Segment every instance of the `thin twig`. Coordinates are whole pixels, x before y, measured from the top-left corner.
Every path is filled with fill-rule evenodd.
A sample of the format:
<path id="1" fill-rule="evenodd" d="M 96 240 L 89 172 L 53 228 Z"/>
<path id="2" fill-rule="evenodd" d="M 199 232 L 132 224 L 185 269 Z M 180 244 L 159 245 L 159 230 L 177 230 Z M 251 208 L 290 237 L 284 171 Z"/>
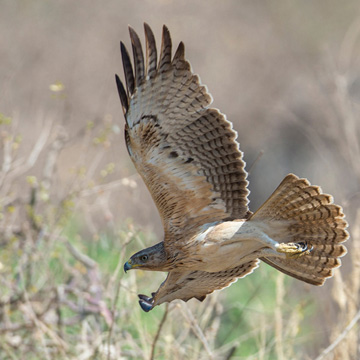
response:
<path id="1" fill-rule="evenodd" d="M 116 317 L 115 314 L 116 309 L 116 305 L 118 301 L 120 293 L 120 289 L 122 285 L 121 278 L 118 282 L 116 289 L 115 295 L 112 306 L 111 310 L 112 320 L 110 324 L 107 344 L 108 342 L 108 350 L 107 359 L 110 360 L 110 356 L 111 352 L 110 351 L 111 339 L 115 322 Z M 124 244 L 122 248 L 122 250 L 120 254 L 118 264 L 115 270 L 113 275 L 110 279 L 109 283 L 115 282 L 120 270 L 122 267 L 121 262 L 124 256 L 125 250 L 128 244 L 133 240 L 133 236 L 131 235 Z"/>
<path id="2" fill-rule="evenodd" d="M 233 356 L 237 349 L 237 346 L 232 346 L 230 350 L 227 355 L 226 354 L 225 360 L 230 360 L 232 356 Z"/>
<path id="3" fill-rule="evenodd" d="M 276 279 L 276 306 L 274 310 L 275 330 L 275 348 L 277 359 L 281 360 L 285 359 L 284 354 L 283 329 L 283 316 L 282 318 L 283 301 L 285 297 L 284 280 L 284 273 L 279 273 Z"/>
<path id="4" fill-rule="evenodd" d="M 43 170 L 43 180 L 42 182 L 48 191 L 52 184 L 53 179 L 57 162 L 61 151 L 64 147 L 67 139 L 67 135 L 63 129 L 59 129 L 55 140 L 51 144 L 48 149 L 46 153 L 46 158 Z"/>
<path id="5" fill-rule="evenodd" d="M 27 291 L 25 289 L 24 294 L 24 299 L 27 306 L 22 309 L 23 314 L 33 322 L 35 329 L 39 330 L 40 338 L 44 352 L 45 358 L 49 360 L 51 359 L 49 348 L 46 345 L 46 339 L 45 334 L 47 334 L 54 342 L 57 346 L 57 348 L 62 354 L 67 359 L 65 351 L 67 347 L 66 342 L 61 339 L 48 325 L 43 322 L 41 318 L 38 317 L 35 311 L 28 295 Z M 24 276 L 21 265 L 19 274 L 23 281 Z"/>
<path id="6" fill-rule="evenodd" d="M 109 182 L 105 184 L 102 184 L 91 187 L 93 188 L 88 188 L 80 190 L 77 194 L 80 197 L 85 197 L 100 193 L 101 192 L 110 191 L 122 186 L 127 187 L 133 188 L 137 186 L 136 182 L 133 178 L 139 177 L 137 176 L 139 175 L 135 174 L 130 176 Z"/>
<path id="7" fill-rule="evenodd" d="M 19 360 L 19 359 L 13 351 L 12 352 L 11 346 L 8 345 L 5 341 L 6 340 L 0 339 L 0 343 L 1 347 L 12 360 Z"/>
<path id="8" fill-rule="evenodd" d="M 167 317 L 168 313 L 169 303 L 167 303 L 166 306 L 165 311 L 158 327 L 158 329 L 153 341 L 152 346 L 150 360 L 153 360 L 154 358 L 156 345 L 160 335 L 162 329 Z"/>
<path id="9" fill-rule="evenodd" d="M 68 250 L 73 256 L 73 257 L 85 266 L 86 268 L 91 269 L 97 267 L 97 263 L 92 259 L 86 255 L 80 252 L 66 239 L 64 239 L 64 241 L 65 245 Z"/>
<path id="10" fill-rule="evenodd" d="M 332 352 L 347 335 L 354 326 L 360 319 L 360 310 L 359 310 L 351 321 L 339 335 L 332 344 L 330 344 L 327 348 L 323 350 L 315 360 L 320 360 L 325 358 L 325 356 Z"/>
<path id="11" fill-rule="evenodd" d="M 214 358 L 212 352 L 210 348 L 207 340 L 202 330 L 195 319 L 191 311 L 187 305 L 183 304 L 181 307 L 183 314 L 189 323 L 195 335 L 196 335 L 203 345 L 209 357 L 209 359 L 213 359 Z"/>
<path id="12" fill-rule="evenodd" d="M 255 166 L 261 158 L 263 156 L 264 152 L 262 149 L 258 154 L 256 158 L 248 169 L 247 171 L 250 176 L 251 172 Z"/>

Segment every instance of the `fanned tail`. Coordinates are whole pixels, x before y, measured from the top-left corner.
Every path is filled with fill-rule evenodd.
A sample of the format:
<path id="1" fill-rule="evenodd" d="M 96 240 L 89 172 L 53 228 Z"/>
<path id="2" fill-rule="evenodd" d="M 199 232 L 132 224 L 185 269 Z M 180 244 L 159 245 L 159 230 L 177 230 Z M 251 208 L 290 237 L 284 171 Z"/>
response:
<path id="1" fill-rule="evenodd" d="M 303 281 L 315 285 L 322 285 L 326 279 L 333 275 L 333 269 L 341 265 L 340 257 L 344 256 L 347 252 L 346 248 L 342 243 L 348 239 L 349 235 L 346 229 L 348 225 L 340 206 L 334 204 L 331 195 L 323 194 L 320 187 L 311 185 L 306 179 L 300 179 L 292 174 L 288 174 L 282 182 L 266 202 L 251 216 L 250 221 L 260 221 L 266 225 L 268 236 L 280 243 L 299 243 L 312 250 L 301 256 L 294 258 L 284 258 L 283 254 L 276 256 L 262 257 L 263 261 L 286 274 Z"/>

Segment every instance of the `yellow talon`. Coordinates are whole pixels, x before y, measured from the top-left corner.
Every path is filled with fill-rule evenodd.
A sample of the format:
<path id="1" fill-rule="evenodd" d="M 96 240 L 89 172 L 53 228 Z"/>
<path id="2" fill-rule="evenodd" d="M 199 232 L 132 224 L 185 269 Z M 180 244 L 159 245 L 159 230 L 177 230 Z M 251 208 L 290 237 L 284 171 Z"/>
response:
<path id="1" fill-rule="evenodd" d="M 278 247 L 277 248 L 277 252 L 278 252 L 286 254 L 286 257 L 289 258 L 294 259 L 310 254 L 314 247 L 308 248 L 307 243 L 301 242 L 298 243 L 280 243 Z"/>

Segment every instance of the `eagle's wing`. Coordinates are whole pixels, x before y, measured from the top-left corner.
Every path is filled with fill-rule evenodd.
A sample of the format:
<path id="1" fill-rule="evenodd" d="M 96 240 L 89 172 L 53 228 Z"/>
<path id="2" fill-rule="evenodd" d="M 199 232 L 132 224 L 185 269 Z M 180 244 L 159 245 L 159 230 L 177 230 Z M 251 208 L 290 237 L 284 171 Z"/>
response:
<path id="1" fill-rule="evenodd" d="M 228 121 L 217 109 L 209 108 L 212 99 L 205 86 L 201 85 L 198 76 L 192 73 L 190 64 L 185 60 L 183 43 L 181 41 L 172 59 L 172 45 L 168 28 L 163 27 L 162 42 L 159 62 L 154 36 L 149 26 L 145 23 L 146 49 L 145 59 L 139 38 L 133 29 L 129 27 L 134 59 L 134 70 L 125 46 L 121 42 L 121 50 L 125 76 L 126 89 L 117 75 L 116 79 L 121 102 L 126 120 L 125 133 L 126 144 L 131 158 L 147 186 L 160 213 L 165 231 L 165 246 L 180 245 L 179 240 L 187 241 L 201 225 L 224 219 L 241 219 L 249 216 L 248 205 L 247 175 L 239 146 L 235 139 L 237 135 Z"/>
<path id="2" fill-rule="evenodd" d="M 239 278 L 241 278 L 253 272 L 253 270 L 257 268 L 259 264 L 259 260 L 254 260 L 233 268 L 218 272 L 192 271 L 180 272 L 182 271 L 171 271 L 156 293 L 153 293 L 151 298 L 144 295 L 139 295 L 141 308 L 146 311 L 150 311 L 153 307 L 161 304 L 165 302 L 171 302 L 172 300 L 179 299 L 187 301 L 193 298 L 203 301 L 206 297 L 209 294 L 216 290 L 222 289 L 230 285 Z"/>

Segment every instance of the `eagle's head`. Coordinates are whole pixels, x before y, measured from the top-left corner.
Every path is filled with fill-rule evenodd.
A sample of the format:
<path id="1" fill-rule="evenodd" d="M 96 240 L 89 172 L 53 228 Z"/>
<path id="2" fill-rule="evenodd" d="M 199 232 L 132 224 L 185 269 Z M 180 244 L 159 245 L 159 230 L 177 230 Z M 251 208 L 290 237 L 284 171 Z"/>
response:
<path id="1" fill-rule="evenodd" d="M 127 272 L 128 270 L 135 269 L 147 270 L 156 271 L 165 271 L 167 263 L 167 257 L 165 251 L 163 241 L 153 246 L 140 251 L 131 256 L 131 257 L 124 265 L 124 271 Z"/>

